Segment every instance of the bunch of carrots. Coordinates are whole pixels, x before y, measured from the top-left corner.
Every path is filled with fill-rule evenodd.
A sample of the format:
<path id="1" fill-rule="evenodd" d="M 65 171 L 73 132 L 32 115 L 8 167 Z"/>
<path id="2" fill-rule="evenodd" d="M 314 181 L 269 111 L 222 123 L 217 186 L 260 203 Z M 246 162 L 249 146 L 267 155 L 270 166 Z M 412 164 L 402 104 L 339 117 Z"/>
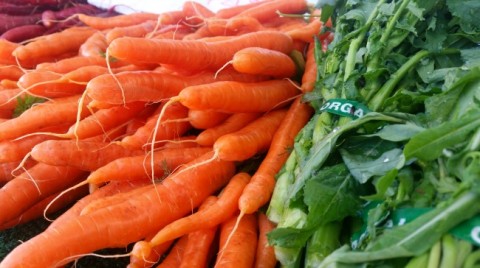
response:
<path id="1" fill-rule="evenodd" d="M 309 104 L 302 100 L 303 94 L 312 90 L 316 79 L 315 46 L 325 47 L 333 36 L 321 34 L 322 24 L 314 9 L 304 0 L 266 0 L 213 12 L 195 1 L 186 2 L 181 10 L 159 14 L 141 13 L 104 17 L 77 14 L 84 25 L 73 27 L 21 44 L 0 40 L 0 58 L 4 66 L 15 66 L 22 74 L 13 77 L 7 68 L 0 68 L 0 183 L 0 228 L 6 229 L 42 216 L 53 221 L 46 230 L 17 247 L 0 263 L 0 267 L 59 267 L 104 248 L 133 248 L 122 256 L 130 256 L 130 267 L 273 267 L 277 264 L 272 248 L 268 245 L 266 235 L 274 226 L 263 213 L 274 188 L 276 174 L 286 161 L 296 135 L 311 118 L 313 111 Z M 58 218 L 50 219 L 51 213 L 69 207 Z"/>

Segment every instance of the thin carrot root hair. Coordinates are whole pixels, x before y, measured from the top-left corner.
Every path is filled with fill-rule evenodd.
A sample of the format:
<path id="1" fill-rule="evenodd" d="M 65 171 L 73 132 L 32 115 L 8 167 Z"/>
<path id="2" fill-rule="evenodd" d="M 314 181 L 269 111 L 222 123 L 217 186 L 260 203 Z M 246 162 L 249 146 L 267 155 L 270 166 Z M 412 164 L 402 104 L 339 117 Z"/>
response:
<path id="1" fill-rule="evenodd" d="M 215 72 L 214 78 L 217 79 L 218 76 L 220 72 L 227 68 L 230 64 L 233 64 L 233 60 L 231 60 L 227 62 L 222 66 Z"/>
<path id="2" fill-rule="evenodd" d="M 158 140 L 154 142 L 153 141 L 145 144 L 144 143 L 143 147 L 151 146 L 153 143 L 153 145 L 160 144 L 166 142 L 177 144 L 180 144 L 190 142 L 196 142 L 196 140 L 195 139 L 177 140 L 171 139 L 169 140 Z M 166 120 L 165 123 L 172 122 L 176 122 L 178 121 L 172 120 Z M 155 148 L 155 150 L 159 150 L 162 148 Z"/>
<path id="3" fill-rule="evenodd" d="M 219 249 L 218 254 L 218 260 L 219 260 L 223 257 L 223 253 L 227 247 L 234 234 L 238 228 L 239 225 L 241 220 L 245 214 L 243 211 L 240 211 L 239 215 L 237 217 L 235 224 L 226 240 L 224 246 L 223 244 L 223 248 Z"/>
<path id="4" fill-rule="evenodd" d="M 26 162 L 29 158 L 31 156 L 31 152 L 28 152 L 23 158 L 18 165 L 18 166 L 11 171 L 11 174 L 15 176 L 14 173 L 20 170 L 21 169 L 23 169 L 25 172 L 26 170 L 24 167 Z"/>
<path id="5" fill-rule="evenodd" d="M 111 67 L 110 60 L 110 54 L 108 48 L 106 49 L 105 56 L 106 64 L 108 73 L 110 74 L 119 87 L 121 91 L 122 95 L 123 104 L 126 105 L 126 98 L 123 86 L 118 79 L 114 73 Z M 85 91 L 87 91 L 86 89 Z"/>
<path id="6" fill-rule="evenodd" d="M 76 266 L 76 262 L 77 262 L 79 258 L 84 257 L 90 256 L 102 258 L 106 259 L 109 258 L 117 258 L 128 257 L 132 254 L 129 253 L 108 255 L 96 253 L 84 253 L 86 254 L 81 254 L 70 256 L 58 262 L 56 266 L 60 267 L 62 266 L 61 264 L 66 262 L 69 261 L 74 261 L 74 267 Z"/>
<path id="7" fill-rule="evenodd" d="M 218 159 L 219 152 L 216 150 L 215 150 L 211 158 L 205 160 L 197 163 L 193 165 L 192 165 L 180 170 L 178 170 L 176 174 L 178 174 L 182 173 L 191 169 L 197 168 L 197 167 L 202 165 L 207 164 Z"/>
<path id="8" fill-rule="evenodd" d="M 84 180 L 62 191 L 49 202 L 45 208 L 43 212 L 43 218 L 48 221 L 51 222 L 55 221 L 47 216 L 47 212 L 53 203 L 55 202 L 62 196 L 68 192 L 87 184 L 88 184 L 88 180 Z"/>

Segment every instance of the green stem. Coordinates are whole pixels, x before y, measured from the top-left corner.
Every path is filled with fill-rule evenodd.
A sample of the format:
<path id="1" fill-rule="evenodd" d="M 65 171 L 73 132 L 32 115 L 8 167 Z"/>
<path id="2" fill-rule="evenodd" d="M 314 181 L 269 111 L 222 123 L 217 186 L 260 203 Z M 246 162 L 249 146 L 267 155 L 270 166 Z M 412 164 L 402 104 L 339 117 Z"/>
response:
<path id="1" fill-rule="evenodd" d="M 351 41 L 349 48 L 348 53 L 345 59 L 346 63 L 344 75 L 344 81 L 346 81 L 354 69 L 355 68 L 356 56 L 358 50 L 365 37 L 368 32 L 378 13 L 380 7 L 386 0 L 380 0 L 370 15 L 362 29 L 359 34 L 355 39 Z"/>
<path id="2" fill-rule="evenodd" d="M 395 87 L 411 68 L 416 65 L 419 61 L 429 55 L 431 53 L 425 50 L 421 50 L 414 55 L 405 63 L 394 73 L 392 74 L 390 79 L 382 86 L 376 94 L 372 91 L 368 93 L 371 95 L 366 97 L 368 101 L 372 94 L 375 94 L 369 102 L 369 108 L 373 110 L 373 111 L 377 111 L 381 109 L 387 97 L 391 94 Z"/>

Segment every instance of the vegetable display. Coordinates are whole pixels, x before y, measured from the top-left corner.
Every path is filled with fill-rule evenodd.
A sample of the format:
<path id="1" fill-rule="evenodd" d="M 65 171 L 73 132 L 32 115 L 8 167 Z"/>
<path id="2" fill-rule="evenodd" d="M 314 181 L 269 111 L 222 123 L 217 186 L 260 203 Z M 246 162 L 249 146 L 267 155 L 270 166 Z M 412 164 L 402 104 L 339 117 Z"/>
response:
<path id="1" fill-rule="evenodd" d="M 77 12 L 71 15 L 59 14 L 55 22 L 76 18 L 80 24 L 20 42 L 0 40 L 1 67 L 0 98 L 0 164 L 4 175 L 0 180 L 1 234 L 32 220 L 44 218 L 48 223 L 40 232 L 23 241 L 4 241 L 15 246 L 1 258 L 0 267 L 60 267 L 81 264 L 84 258 L 111 259 L 129 263 L 129 267 L 230 267 L 275 266 L 277 261 L 265 235 L 275 226 L 264 214 L 275 184 L 275 176 L 287 158 L 297 135 L 313 114 L 313 109 L 303 100 L 302 79 L 308 50 L 316 39 L 326 42 L 331 40 L 320 34 L 323 24 L 318 17 L 308 16 L 318 11 L 304 0 L 274 0 L 227 8 L 214 12 L 194 1 L 187 1 L 182 9 L 161 14 L 141 13 L 114 16 L 108 11 L 92 14 Z M 271 68 L 281 64 L 286 69 Z M 116 252 L 102 254 L 104 249 Z"/>
<path id="2" fill-rule="evenodd" d="M 318 42 L 314 53 L 318 69 L 313 91 L 304 96 L 317 111 L 296 138 L 294 148 L 278 176 L 266 215 L 278 226 L 267 235 L 282 267 L 477 267 L 479 262 L 479 164 L 480 113 L 479 60 L 480 25 L 471 11 L 480 7 L 473 1 L 352 1 L 319 1 L 317 7 L 322 9 L 322 16 L 332 19 L 334 38 L 325 51 Z"/>

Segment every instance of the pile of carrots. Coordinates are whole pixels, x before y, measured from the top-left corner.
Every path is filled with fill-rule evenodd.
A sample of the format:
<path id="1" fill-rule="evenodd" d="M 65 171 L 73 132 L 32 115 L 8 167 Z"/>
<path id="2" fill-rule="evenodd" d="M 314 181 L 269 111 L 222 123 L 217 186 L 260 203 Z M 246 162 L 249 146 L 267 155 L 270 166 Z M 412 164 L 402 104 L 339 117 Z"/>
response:
<path id="1" fill-rule="evenodd" d="M 21 44 L 0 40 L 0 183 L 0 228 L 7 229 L 39 217 L 45 217 L 52 221 L 46 230 L 17 247 L 0 263 L 0 267 L 59 267 L 101 249 L 133 247 L 122 256 L 130 256 L 130 267 L 275 267 L 276 261 L 273 250 L 267 243 L 266 235 L 274 226 L 263 213 L 274 188 L 276 174 L 286 161 L 296 135 L 312 116 L 312 108 L 302 100 L 303 94 L 312 90 L 316 79 L 315 46 L 328 44 L 332 36 L 321 34 L 322 24 L 318 16 L 308 16 L 318 12 L 304 0 L 266 0 L 213 12 L 195 1 L 187 1 L 181 10 L 159 14 L 139 13 L 102 18 L 78 13 L 78 18 L 85 25 L 73 27 Z M 49 219 L 49 214 L 69 207 L 56 219 Z M 12 66 L 18 73 L 10 73 Z"/>

